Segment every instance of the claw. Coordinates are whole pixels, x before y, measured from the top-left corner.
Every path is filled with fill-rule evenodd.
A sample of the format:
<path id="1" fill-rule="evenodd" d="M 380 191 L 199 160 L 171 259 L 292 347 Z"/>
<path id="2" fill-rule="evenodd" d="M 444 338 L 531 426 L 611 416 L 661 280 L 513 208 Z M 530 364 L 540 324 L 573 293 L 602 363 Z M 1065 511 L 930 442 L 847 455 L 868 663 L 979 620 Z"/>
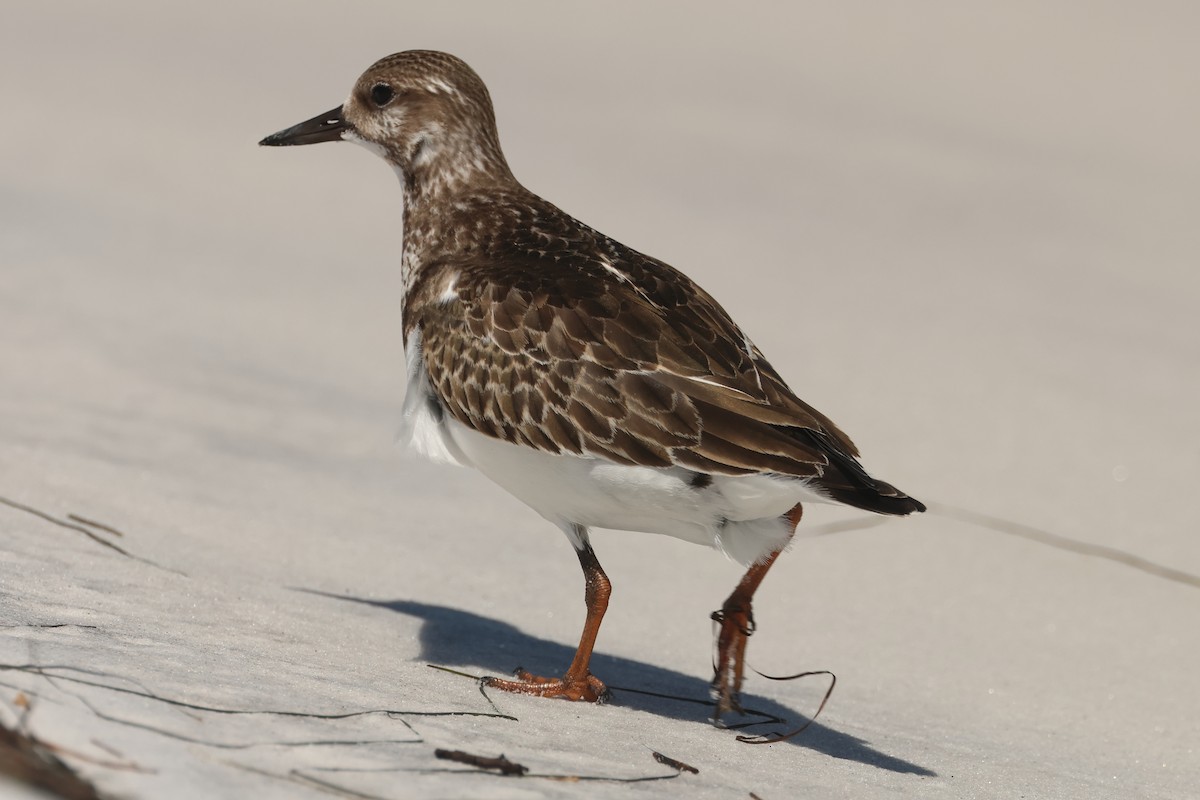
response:
<path id="1" fill-rule="evenodd" d="M 513 680 L 490 677 L 483 678 L 483 685 L 505 691 L 536 696 L 599 703 L 605 703 L 610 697 L 610 692 L 602 682 L 589 672 L 581 678 L 550 678 L 533 675 L 519 668 L 515 673 L 517 679 Z"/>
<path id="2" fill-rule="evenodd" d="M 743 680 L 745 649 L 749 637 L 754 631 L 754 623 L 750 609 L 727 604 L 723 609 L 713 613 L 712 617 L 720 626 L 717 637 L 717 655 L 711 689 L 715 701 L 714 722 L 723 714 L 731 711 L 741 713 L 740 694 Z"/>

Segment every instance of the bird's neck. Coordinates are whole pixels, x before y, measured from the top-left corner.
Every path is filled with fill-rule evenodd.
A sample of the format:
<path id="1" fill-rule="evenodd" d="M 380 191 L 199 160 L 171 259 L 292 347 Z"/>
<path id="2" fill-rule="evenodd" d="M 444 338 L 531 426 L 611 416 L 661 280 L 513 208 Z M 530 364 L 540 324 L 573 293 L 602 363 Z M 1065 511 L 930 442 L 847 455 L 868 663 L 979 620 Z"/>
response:
<path id="1" fill-rule="evenodd" d="M 452 202 L 456 195 L 495 188 L 517 185 L 494 135 L 457 134 L 452 131 L 440 131 L 435 135 L 420 135 L 413 140 L 398 169 L 404 189 L 406 213 L 419 213 L 425 209 L 437 210 L 439 206 Z"/>
<path id="2" fill-rule="evenodd" d="M 424 155 L 419 152 L 410 167 L 397 169 L 404 189 L 402 270 L 406 291 L 413 286 L 425 265 L 471 255 L 488 246 L 488 240 L 495 232 L 496 225 L 487 220 L 512 198 L 528 196 L 529 192 L 516 181 L 497 146 L 492 150 L 479 150 L 452 158 L 440 154 Z"/>

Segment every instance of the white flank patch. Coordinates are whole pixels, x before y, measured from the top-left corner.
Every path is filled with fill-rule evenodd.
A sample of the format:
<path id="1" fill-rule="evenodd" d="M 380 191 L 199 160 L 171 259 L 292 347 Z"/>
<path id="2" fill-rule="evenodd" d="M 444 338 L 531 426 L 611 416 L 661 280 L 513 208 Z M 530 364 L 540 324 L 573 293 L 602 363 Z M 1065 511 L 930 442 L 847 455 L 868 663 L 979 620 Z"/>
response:
<path id="1" fill-rule="evenodd" d="M 737 522 L 781 516 L 786 513 L 798 502 L 832 502 L 829 498 L 813 489 L 802 479 L 773 474 L 754 474 L 745 476 L 713 476 L 713 488 L 724 498 L 727 518 Z"/>
<path id="2" fill-rule="evenodd" d="M 791 541 L 790 530 L 790 522 L 780 517 L 769 518 L 727 523 L 721 531 L 716 545 L 726 556 L 739 563 L 748 566 L 764 558 L 769 554 L 786 548 Z"/>
<path id="3" fill-rule="evenodd" d="M 466 460 L 448 437 L 444 423 L 445 416 L 436 412 L 432 405 L 435 400 L 420 352 L 420 330 L 414 331 L 406 348 L 406 355 L 408 383 L 402 410 L 402 423 L 396 439 L 421 455 L 435 462 L 462 466 L 466 464 Z"/>

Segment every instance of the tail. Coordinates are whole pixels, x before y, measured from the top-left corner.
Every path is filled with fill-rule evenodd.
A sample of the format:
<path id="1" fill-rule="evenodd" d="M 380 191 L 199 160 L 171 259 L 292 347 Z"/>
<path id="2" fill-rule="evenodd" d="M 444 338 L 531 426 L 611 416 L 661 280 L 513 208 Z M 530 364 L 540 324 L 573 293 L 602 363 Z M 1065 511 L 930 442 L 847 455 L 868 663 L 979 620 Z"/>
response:
<path id="1" fill-rule="evenodd" d="M 888 483 L 874 478 L 864 469 L 854 456 L 838 445 L 825 433 L 807 432 L 810 438 L 828 458 L 830 463 L 821 476 L 813 481 L 813 485 L 823 490 L 834 500 L 861 509 L 881 514 L 901 516 L 927 510 L 925 505 Z"/>
<path id="2" fill-rule="evenodd" d="M 888 483 L 870 478 L 872 486 L 844 487 L 826 485 L 824 480 L 818 481 L 834 500 L 854 507 L 881 514 L 901 516 L 917 512 L 924 512 L 927 508 L 922 502 L 905 494 Z"/>

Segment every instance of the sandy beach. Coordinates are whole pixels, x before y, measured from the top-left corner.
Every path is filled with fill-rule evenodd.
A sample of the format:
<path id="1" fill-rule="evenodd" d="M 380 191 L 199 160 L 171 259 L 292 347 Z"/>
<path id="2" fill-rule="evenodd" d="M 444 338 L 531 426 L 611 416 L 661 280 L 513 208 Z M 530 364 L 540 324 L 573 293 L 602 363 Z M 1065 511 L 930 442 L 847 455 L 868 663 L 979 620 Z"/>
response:
<path id="1" fill-rule="evenodd" d="M 724 4 L 365 4 L 303 7 L 222 1 L 197 7 L 67 2 L 5 9 L 0 34 L 6 110 L 0 178 L 0 723 L 38 741 L 108 798 L 643 798 L 1186 798 L 1200 785 L 1200 538 L 1189 498 L 1200 472 L 1200 103 L 1200 8 L 1184 3 L 1015 2 L 987 11 L 948 2 L 763 5 L 735 14 Z M 410 47 L 448 50 L 469 62 L 489 85 L 508 162 L 524 184 L 599 230 L 681 269 L 720 299 L 800 396 L 836 420 L 859 444 L 869 468 L 930 505 L 917 519 L 886 519 L 817 505 L 757 596 L 749 663 L 768 676 L 830 669 L 838 685 L 815 724 L 788 742 L 755 746 L 736 737 L 792 730 L 814 714 L 826 682 L 748 679 L 744 731 L 708 724 L 713 611 L 742 571 L 714 551 L 647 534 L 597 531 L 592 542 L 615 587 L 592 669 L 614 689 L 603 707 L 482 692 L 471 676 L 564 669 L 583 621 L 582 584 L 573 550 L 554 527 L 472 471 L 429 465 L 394 444 L 405 389 L 400 314 L 400 191 L 391 170 L 361 149 L 339 144 L 277 151 L 256 147 L 259 138 L 337 105 L 375 58 Z M 507 759 L 529 769 L 519 777 L 435 757 L 439 749 Z M 44 797 L 1 776 L 0 797 Z"/>

